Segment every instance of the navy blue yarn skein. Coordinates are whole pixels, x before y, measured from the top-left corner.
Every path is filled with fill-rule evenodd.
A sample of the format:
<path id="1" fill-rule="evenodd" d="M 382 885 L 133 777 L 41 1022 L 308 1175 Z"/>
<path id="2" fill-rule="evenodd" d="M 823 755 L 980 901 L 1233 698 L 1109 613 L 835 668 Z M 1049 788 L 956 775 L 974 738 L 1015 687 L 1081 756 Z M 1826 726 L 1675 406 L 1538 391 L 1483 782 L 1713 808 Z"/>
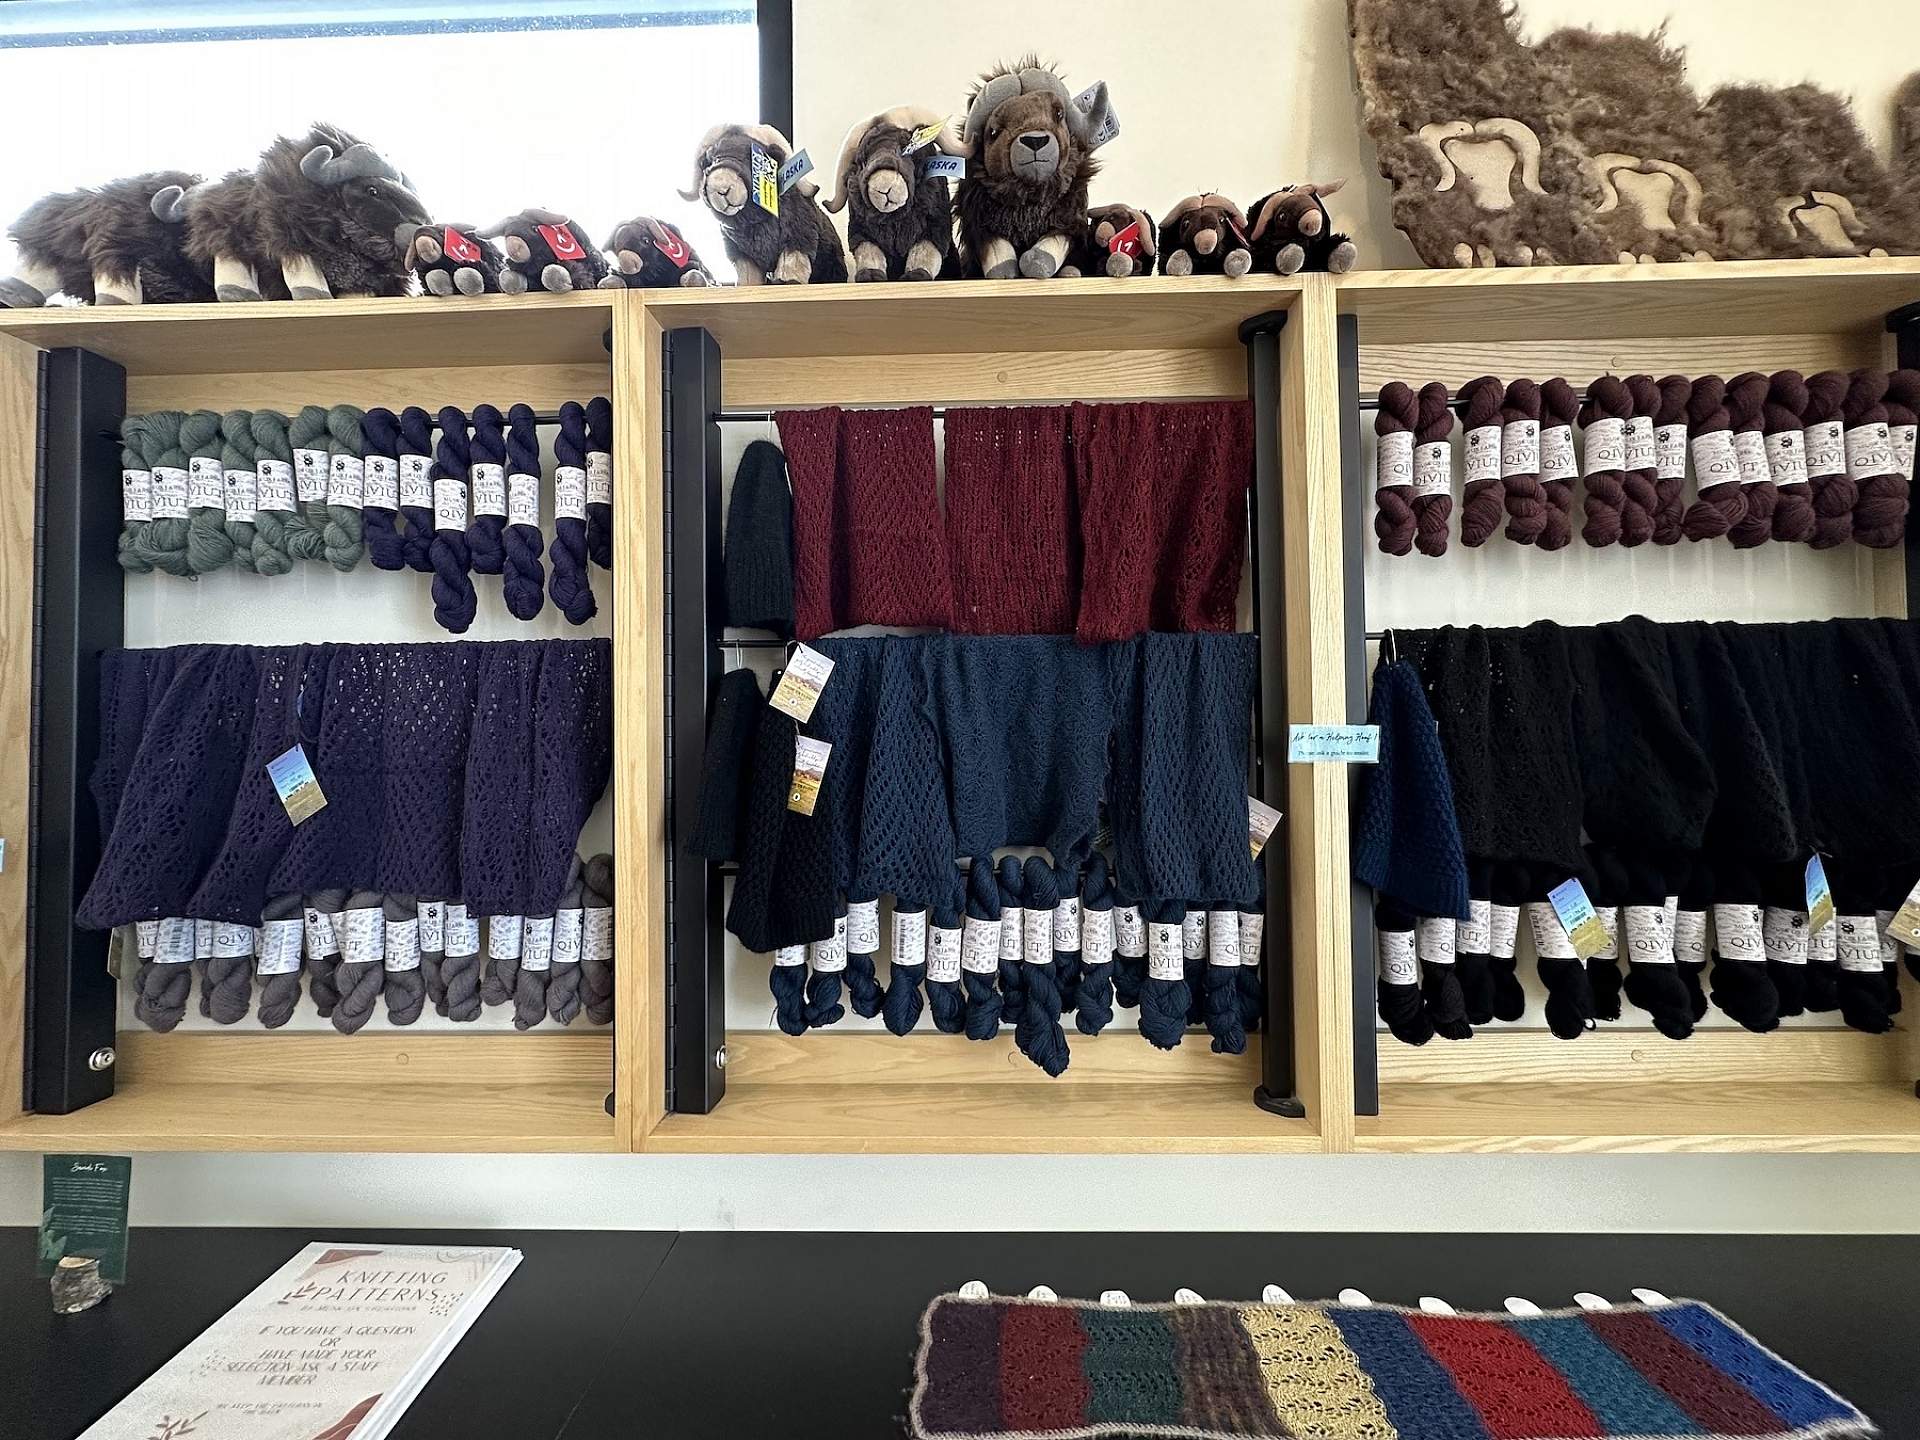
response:
<path id="1" fill-rule="evenodd" d="M 833 936 L 829 940 L 808 944 L 808 978 L 806 984 L 805 1017 L 809 1028 L 821 1028 L 838 1023 L 845 1016 L 845 1008 L 841 1003 L 846 960 L 847 917 L 844 899 L 836 904 Z"/>
<path id="2" fill-rule="evenodd" d="M 847 966 L 844 977 L 849 1000 L 855 1013 L 863 1018 L 872 1018 L 880 1014 L 883 998 L 877 974 L 875 957 L 879 948 L 877 896 L 863 896 L 860 900 L 848 899 Z M 864 914 L 859 925 L 854 924 L 856 906 L 872 906 L 871 928 L 867 927 Z"/>
<path id="3" fill-rule="evenodd" d="M 1027 859 L 1023 868 L 1024 929 L 1022 947 L 1024 1002 L 1015 1033 L 1018 1049 L 1050 1076 L 1056 1077 L 1067 1069 L 1071 1059 L 1060 1020 L 1062 1001 L 1055 977 L 1052 937 L 1053 912 L 1059 901 L 1059 889 L 1050 865 L 1038 856 Z"/>
<path id="4" fill-rule="evenodd" d="M 507 455 L 504 418 L 497 407 L 482 402 L 471 411 L 472 426 L 470 486 L 472 493 L 472 514 L 466 531 L 472 571 L 481 575 L 499 575 L 503 573 L 505 560 L 504 472 Z M 480 466 L 494 467 L 501 475 L 501 494 L 497 497 L 502 513 L 481 513 L 482 495 Z"/>
<path id="5" fill-rule="evenodd" d="M 399 415 L 397 448 L 403 477 L 402 502 L 398 512 L 405 524 L 402 548 L 404 562 L 408 569 L 425 574 L 434 573 L 430 552 L 435 530 L 435 518 L 429 489 L 425 505 L 407 503 L 406 477 L 412 472 L 431 476 L 433 451 L 431 418 L 426 410 L 417 406 L 408 406 Z M 424 464 L 420 458 L 409 461 L 408 457 L 424 457 Z"/>
<path id="6" fill-rule="evenodd" d="M 587 439 L 586 411 L 578 402 L 569 401 L 560 405 L 555 450 L 555 531 L 548 555 L 552 566 L 548 594 L 571 625 L 583 625 L 595 616 L 597 608 L 588 578 L 584 489 Z"/>
<path id="7" fill-rule="evenodd" d="M 1187 1022 L 1190 1028 L 1202 1024 L 1206 1013 L 1206 976 L 1208 945 L 1208 913 L 1204 901 L 1190 906 L 1182 922 L 1182 965 L 1189 992 Z"/>
<path id="8" fill-rule="evenodd" d="M 441 432 L 432 472 L 436 488 L 455 481 L 462 498 L 463 515 L 458 526 L 436 527 L 429 551 L 434 575 L 432 586 L 436 621 L 450 633 L 462 634 L 471 626 L 477 610 L 477 596 L 469 573 L 470 561 L 464 512 L 471 458 L 466 415 L 456 407 L 444 407 L 437 416 Z"/>
<path id="9" fill-rule="evenodd" d="M 1266 885 L 1264 865 L 1256 866 L 1259 879 L 1258 897 L 1252 904 L 1240 907 L 1241 964 L 1235 981 L 1243 1028 L 1249 1032 L 1258 1030 L 1264 1019 L 1265 998 L 1261 957 L 1266 919 Z"/>
<path id="10" fill-rule="evenodd" d="M 1237 986 L 1240 967 L 1239 910 L 1230 905 L 1212 909 L 1208 915 L 1208 954 L 1206 970 L 1205 1022 L 1212 1038 L 1211 1047 L 1214 1053 L 1244 1054 L 1247 1043 L 1246 1031 L 1242 1020 Z"/>
<path id="11" fill-rule="evenodd" d="M 613 532 L 611 501 L 595 500 L 590 486 L 586 508 L 586 542 L 588 555 L 594 564 L 611 571 L 613 559 Z M 588 452 L 607 455 L 606 465 L 610 476 L 613 445 L 613 414 L 610 399 L 596 396 L 585 405 L 585 417 L 589 435 Z"/>
<path id="12" fill-rule="evenodd" d="M 1023 1016 L 1026 1002 L 1025 977 L 1022 972 L 1024 932 L 1024 868 L 1021 861 L 1012 855 L 1001 858 L 995 878 L 1002 916 L 999 976 L 1003 1021 L 1017 1026 Z"/>
<path id="13" fill-rule="evenodd" d="M 806 947 L 802 945 L 785 948 L 775 954 L 769 973 L 769 986 L 775 1005 L 775 1019 L 779 1029 L 790 1036 L 801 1036 L 809 1028 L 805 1017 Z"/>
<path id="14" fill-rule="evenodd" d="M 929 916 L 928 951 L 929 958 L 926 983 L 927 1008 L 936 1030 L 945 1034 L 959 1034 L 965 1031 L 967 1002 L 961 980 L 935 980 L 935 955 L 950 955 L 952 964 L 957 965 L 962 943 L 962 914 L 959 905 L 948 902 L 930 909 Z"/>
<path id="15" fill-rule="evenodd" d="M 1185 976 L 1182 931 L 1187 909 L 1181 901 L 1170 901 L 1145 908 L 1149 955 L 1148 972 L 1139 991 L 1139 1029 L 1156 1048 L 1170 1050 L 1178 1046 L 1184 1037 L 1192 997 Z"/>
<path id="16" fill-rule="evenodd" d="M 1146 924 L 1139 905 L 1122 891 L 1116 872 L 1113 882 L 1113 907 L 1115 934 L 1115 957 L 1114 986 L 1116 1003 L 1124 1008 L 1137 1009 L 1148 970 Z"/>
<path id="17" fill-rule="evenodd" d="M 984 967 L 986 958 L 984 948 L 991 941 L 994 970 L 975 969 L 971 963 L 964 969 L 962 979 L 965 997 L 964 1032 L 971 1041 L 989 1040 L 997 1035 L 1004 1008 L 1004 999 L 996 984 L 1002 916 L 1002 908 L 991 855 L 974 857 L 969 868 L 965 907 L 967 940 L 965 949 L 970 958 L 979 949 L 978 963 Z"/>
<path id="18" fill-rule="evenodd" d="M 1078 991 L 1082 976 L 1082 959 L 1080 945 L 1080 877 L 1078 865 L 1061 864 L 1053 867 L 1053 876 L 1059 897 L 1054 928 L 1055 937 L 1054 972 L 1064 1013 L 1076 1011 L 1078 1003 Z M 1072 948 L 1059 948 L 1062 938 L 1071 938 Z"/>
<path id="19" fill-rule="evenodd" d="M 1113 1020 L 1114 933 L 1112 884 L 1106 857 L 1097 852 L 1092 856 L 1083 881 L 1081 904 L 1081 965 L 1077 990 L 1076 1027 L 1083 1035 L 1096 1036 Z"/>
<path id="20" fill-rule="evenodd" d="M 504 539 L 503 594 L 507 609 L 517 620 L 528 621 L 536 617 L 544 604 L 545 570 L 541 560 L 545 541 L 538 522 L 540 454 L 536 417 L 533 408 L 523 403 L 509 407 L 506 443 L 509 507 L 510 518 L 515 508 L 513 497 L 517 489 L 526 489 L 530 478 L 534 518 L 532 523 L 510 520 Z"/>
<path id="21" fill-rule="evenodd" d="M 927 975 L 927 908 L 919 906 L 896 905 L 893 915 L 889 976 L 881 1008 L 886 1027 L 893 1034 L 903 1036 L 910 1033 L 918 1023 L 924 1007 L 921 989 Z"/>
<path id="22" fill-rule="evenodd" d="M 375 487 L 370 478 L 377 466 L 384 466 L 393 473 L 396 487 L 399 449 L 399 421 L 390 409 L 375 407 L 364 412 L 362 428 L 365 467 L 368 475 L 362 512 L 363 538 L 369 558 L 375 567 L 390 572 L 405 568 L 404 542 L 396 525 L 396 509 L 375 501 Z"/>

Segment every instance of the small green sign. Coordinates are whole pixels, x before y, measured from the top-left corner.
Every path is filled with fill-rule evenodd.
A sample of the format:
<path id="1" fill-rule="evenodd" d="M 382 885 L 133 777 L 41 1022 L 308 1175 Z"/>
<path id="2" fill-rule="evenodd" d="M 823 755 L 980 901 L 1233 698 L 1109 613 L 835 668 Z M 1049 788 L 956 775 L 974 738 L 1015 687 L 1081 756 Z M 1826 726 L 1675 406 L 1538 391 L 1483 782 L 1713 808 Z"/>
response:
<path id="1" fill-rule="evenodd" d="M 38 1255 L 38 1275 L 51 1276 L 60 1258 L 71 1255 L 98 1258 L 102 1276 L 115 1285 L 126 1281 L 131 1158 L 126 1156 L 50 1154 L 43 1156 L 43 1196 Z"/>

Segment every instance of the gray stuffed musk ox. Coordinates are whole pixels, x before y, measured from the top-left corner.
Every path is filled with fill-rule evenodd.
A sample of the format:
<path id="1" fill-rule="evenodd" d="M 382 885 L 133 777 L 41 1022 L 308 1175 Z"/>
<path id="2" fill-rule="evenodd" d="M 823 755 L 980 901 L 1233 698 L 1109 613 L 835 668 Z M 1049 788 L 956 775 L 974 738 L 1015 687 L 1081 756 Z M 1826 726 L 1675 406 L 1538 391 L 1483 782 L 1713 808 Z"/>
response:
<path id="1" fill-rule="evenodd" d="M 117 180 L 98 188 L 49 195 L 34 203 L 10 230 L 19 252 L 16 273 L 0 277 L 0 306 L 36 307 L 56 292 L 83 302 L 104 305 L 213 300 L 212 274 L 185 257 L 183 227 L 172 217 L 171 199 L 201 178 L 182 171 L 161 171 Z"/>
<path id="2" fill-rule="evenodd" d="M 501 276 L 506 264 L 504 252 L 490 239 L 482 236 L 469 224 L 460 222 L 444 224 L 430 224 L 419 227 L 409 247 L 408 262 L 427 293 L 440 296 L 462 295 L 469 296 L 501 292 Z"/>
<path id="3" fill-rule="evenodd" d="M 936 158 L 962 156 L 965 148 L 951 122 L 925 107 L 900 106 L 858 122 L 848 131 L 835 170 L 835 193 L 823 207 L 829 212 L 848 211 L 848 239 L 855 281 L 930 280 L 951 272 L 953 247 L 952 195 L 946 175 L 934 173 Z"/>
<path id="4" fill-rule="evenodd" d="M 481 239 L 497 239 L 506 260 L 500 272 L 500 288 L 508 294 L 522 294 L 536 288 L 555 293 L 594 288 L 612 288 L 623 283 L 610 276 L 606 258 L 581 238 L 586 232 L 563 213 L 540 208 L 529 208 L 476 232 Z"/>
<path id="5" fill-rule="evenodd" d="M 399 171 L 364 142 L 329 124 L 316 124 L 304 137 L 280 137 L 264 151 L 256 167 L 192 189 L 177 198 L 176 212 L 185 217 L 187 256 L 212 271 L 216 293 L 222 301 L 329 298 L 334 295 L 402 295 L 409 287 L 408 253 L 416 232 L 430 217 Z"/>
<path id="6" fill-rule="evenodd" d="M 1030 57 L 1013 66 L 1004 66 L 986 74 L 969 99 L 964 135 L 970 157 L 956 199 L 963 274 L 971 278 L 1045 278 L 1078 272 L 1069 260 L 1085 234 L 1089 181 L 1098 169 L 1093 154 L 1094 138 L 1106 123 L 1109 111 L 1105 82 L 1096 87 L 1087 110 L 1075 104 L 1059 74 Z"/>
<path id="7" fill-rule="evenodd" d="M 753 197 L 753 152 L 758 149 L 780 167 L 794 154 L 791 144 L 774 126 L 728 124 L 713 127 L 702 138 L 696 150 L 692 187 L 678 192 L 684 200 L 702 202 L 719 222 L 727 255 L 735 264 L 739 284 L 844 282 L 847 278 L 846 255 L 837 232 L 816 201 L 818 186 L 803 177 L 777 198 L 777 214 L 762 208 Z"/>
<path id="8" fill-rule="evenodd" d="M 715 283 L 712 274 L 677 226 L 643 214 L 619 225 L 605 246 L 610 255 L 615 276 L 628 288 L 706 287 Z"/>

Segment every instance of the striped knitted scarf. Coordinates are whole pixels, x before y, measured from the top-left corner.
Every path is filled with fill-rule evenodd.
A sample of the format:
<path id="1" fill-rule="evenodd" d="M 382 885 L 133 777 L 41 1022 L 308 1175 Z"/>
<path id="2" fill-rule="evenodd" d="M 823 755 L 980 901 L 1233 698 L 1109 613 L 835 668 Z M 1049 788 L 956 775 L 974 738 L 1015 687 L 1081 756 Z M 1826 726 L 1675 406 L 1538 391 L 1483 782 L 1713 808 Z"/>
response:
<path id="1" fill-rule="evenodd" d="M 1836 1440 L 1878 1433 L 1864 1415 L 1699 1302 L 1513 1315 L 1430 1314 L 1381 1305 L 1216 1303 L 1133 1306 L 947 1295 L 934 1300 L 923 1316 L 907 1425 L 912 1440 L 1112 1440 L 1122 1437 L 1178 1437 L 1187 1440 L 1574 1440 L 1706 1440 L 1734 1436 L 1787 1440 Z"/>

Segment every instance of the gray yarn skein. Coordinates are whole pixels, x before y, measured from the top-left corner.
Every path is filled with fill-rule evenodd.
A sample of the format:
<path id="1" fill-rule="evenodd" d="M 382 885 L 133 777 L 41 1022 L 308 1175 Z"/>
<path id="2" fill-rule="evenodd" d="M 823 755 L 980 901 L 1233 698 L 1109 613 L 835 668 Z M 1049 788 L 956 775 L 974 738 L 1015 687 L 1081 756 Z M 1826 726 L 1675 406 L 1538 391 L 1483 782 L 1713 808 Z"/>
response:
<path id="1" fill-rule="evenodd" d="M 152 560 L 145 551 L 144 537 L 152 521 L 125 520 L 118 544 L 118 561 L 122 568 L 130 573 L 150 573 L 153 568 Z M 148 418 L 141 415 L 126 415 L 121 424 L 123 470 L 143 470 L 147 468 L 143 451 Z"/>
<path id="2" fill-rule="evenodd" d="M 520 960 L 523 952 L 525 917 L 514 915 L 493 916 L 488 922 L 489 936 L 484 976 L 480 991 L 481 1001 L 488 1007 L 508 1004 L 513 999 L 520 971 Z M 496 941 L 506 939 L 510 934 L 515 941 L 512 956 L 498 956 L 493 953 Z M 514 936 L 512 927 L 520 927 L 519 933 Z"/>
<path id="3" fill-rule="evenodd" d="M 340 998 L 331 1018 L 336 1029 L 343 1034 L 353 1034 L 363 1027 L 373 1015 L 384 989 L 384 914 L 376 931 L 380 952 L 367 959 L 364 953 L 350 956 L 345 935 L 336 935 L 341 945 L 341 961 L 333 979 Z M 348 896 L 343 910 L 348 912 L 366 910 L 383 911 L 382 892 L 355 890 Z"/>
<path id="4" fill-rule="evenodd" d="M 387 970 L 383 979 L 388 1023 L 399 1026 L 411 1025 L 418 1020 L 424 1009 L 426 998 L 426 984 L 420 969 L 406 970 Z M 389 894 L 383 898 L 383 912 L 388 931 L 387 945 L 389 954 L 394 952 L 393 928 L 418 919 L 418 907 L 415 897 Z"/>
<path id="5" fill-rule="evenodd" d="M 525 964 L 525 948 L 517 973 L 513 995 L 515 1028 L 523 1032 L 545 1021 L 547 1013 L 547 999 L 552 963 L 552 936 L 555 916 L 528 917 L 523 938 L 523 947 L 532 945 L 533 926 L 540 921 L 547 922 L 548 968 L 543 970 L 529 967 Z"/>
<path id="6" fill-rule="evenodd" d="M 296 490 L 297 519 L 288 525 L 287 549 L 295 560 L 319 560 L 325 555 L 325 531 L 329 516 L 324 497 L 317 501 L 299 501 Z M 289 450 L 310 449 L 324 452 L 329 449 L 330 437 L 327 409 L 316 405 L 303 406 L 288 424 Z"/>
<path id="7" fill-rule="evenodd" d="M 257 1008 L 258 1019 L 264 1028 L 272 1029 L 284 1026 L 294 1013 L 301 995 L 301 972 L 297 969 L 288 973 L 259 977 L 260 992 Z M 297 892 L 271 898 L 263 909 L 262 925 L 276 921 L 301 920 L 305 911 L 302 898 Z"/>
<path id="8" fill-rule="evenodd" d="M 323 529 L 323 551 L 325 559 L 343 573 L 357 567 L 365 555 L 363 516 L 360 508 L 328 504 L 325 508 L 326 519 Z M 348 455 L 364 461 L 364 444 L 362 429 L 365 411 L 353 405 L 338 405 L 328 411 L 329 455 Z"/>
<path id="9" fill-rule="evenodd" d="M 432 1003 L 438 1015 L 445 1016 L 447 1012 L 447 989 L 443 971 L 445 949 L 444 903 L 427 897 L 418 897 L 416 901 L 416 913 L 423 913 L 429 904 L 440 904 L 442 916 L 440 949 L 429 949 L 424 918 L 421 927 L 421 961 L 420 972 L 427 1000 Z"/>
<path id="10" fill-rule="evenodd" d="M 222 460 L 223 476 L 228 471 L 253 472 L 257 515 L 257 449 L 251 433 L 251 411 L 235 410 L 222 415 Z M 234 566 L 252 572 L 258 570 L 254 558 L 256 530 L 255 521 L 232 518 L 230 513 L 225 522 L 225 530 L 234 547 Z"/>
<path id="11" fill-rule="evenodd" d="M 330 1018 L 340 999 L 336 976 L 341 963 L 338 927 L 336 922 L 332 927 L 334 948 L 330 954 L 316 954 L 312 946 L 307 947 L 306 964 L 309 976 L 308 991 L 317 1011 L 322 1018 Z M 307 897 L 306 908 L 334 921 L 345 908 L 348 892 L 342 888 L 314 892 Z"/>
<path id="12" fill-rule="evenodd" d="M 452 917 L 455 902 L 448 902 L 447 949 L 441 971 L 445 987 L 445 1015 L 452 1021 L 464 1023 L 476 1020 L 481 1013 L 480 983 L 481 961 L 478 941 L 471 953 L 454 953 L 454 923 Z M 469 921 L 477 935 L 478 921 Z"/>
<path id="13" fill-rule="evenodd" d="M 576 855 L 572 860 L 556 915 L 556 941 L 552 965 L 547 977 L 546 998 L 548 1013 L 553 1020 L 563 1026 L 571 1024 L 582 1008 L 579 943 L 580 931 L 575 932 L 571 960 L 562 961 L 559 939 L 564 917 L 569 911 L 583 911 L 584 888 L 583 865 Z"/>
<path id="14" fill-rule="evenodd" d="M 251 945 L 246 953 L 234 956 L 212 955 L 205 962 L 200 993 L 200 1014 L 220 1025 L 233 1025 L 244 1019 L 251 1007 L 253 985 L 254 951 Z"/>
<path id="15" fill-rule="evenodd" d="M 181 577 L 192 577 L 194 572 L 188 556 L 189 519 L 181 517 L 155 518 L 135 541 L 137 555 L 145 567 Z M 188 469 L 188 457 L 180 443 L 181 428 L 187 417 L 180 411 L 151 412 L 146 416 L 142 442 L 142 457 L 147 470 L 157 473 L 162 468 Z"/>
<path id="16" fill-rule="evenodd" d="M 614 1010 L 613 981 L 614 961 L 609 930 L 609 949 L 606 957 L 589 957 L 584 944 L 582 950 L 581 975 L 584 1006 L 589 1022 L 595 1024 L 608 1024 L 612 1022 Z M 612 910 L 614 903 L 614 877 L 612 857 L 602 852 L 588 860 L 583 871 L 583 909 L 588 910 Z"/>
<path id="17" fill-rule="evenodd" d="M 224 498 L 220 506 L 189 506 L 187 549 L 189 563 L 194 573 L 203 575 L 231 566 L 235 560 L 235 546 L 226 529 Z M 220 462 L 223 451 L 220 414 L 209 411 L 194 411 L 187 416 L 181 427 L 180 442 L 192 460 Z"/>
<path id="18" fill-rule="evenodd" d="M 184 1018 L 191 995 L 193 966 L 185 963 L 161 964 L 148 960 L 142 960 L 136 978 L 137 993 L 134 1008 L 135 1017 L 158 1033 L 169 1033 Z M 168 926 L 193 925 L 193 921 L 173 917 L 159 922 L 163 930 Z"/>
<path id="19" fill-rule="evenodd" d="M 291 527 L 300 522 L 297 513 L 280 510 L 269 510 L 263 506 L 257 509 L 252 544 L 253 569 L 264 575 L 286 575 L 293 569 L 293 557 L 289 550 Z M 292 448 L 289 442 L 287 417 L 277 411 L 250 411 L 249 427 L 254 446 L 256 469 L 261 461 L 276 460 L 291 466 Z"/>

